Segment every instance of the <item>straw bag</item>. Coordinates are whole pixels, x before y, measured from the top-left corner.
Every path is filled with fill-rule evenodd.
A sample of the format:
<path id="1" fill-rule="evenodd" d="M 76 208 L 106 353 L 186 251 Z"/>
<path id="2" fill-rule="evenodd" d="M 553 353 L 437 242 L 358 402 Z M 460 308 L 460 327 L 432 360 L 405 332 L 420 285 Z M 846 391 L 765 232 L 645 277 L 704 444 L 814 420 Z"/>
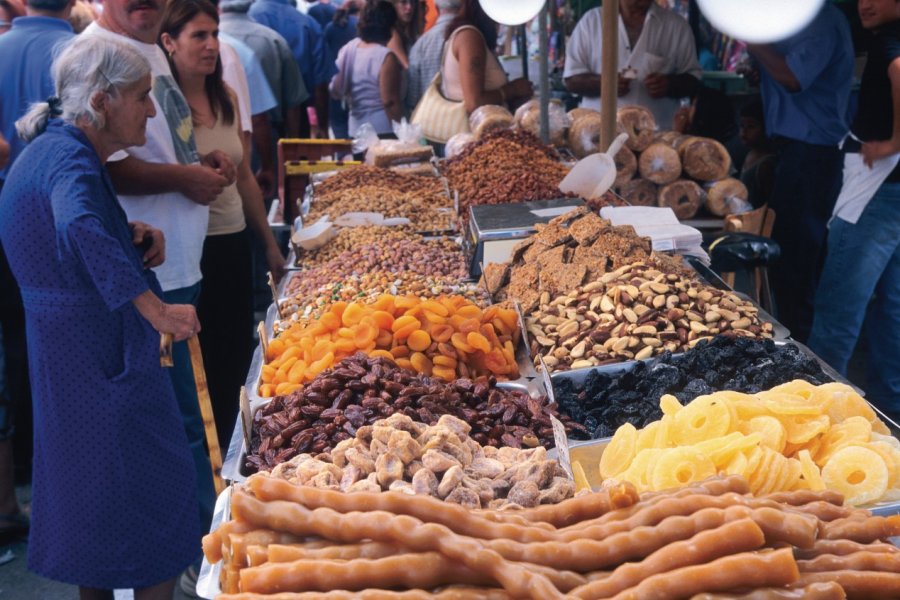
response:
<path id="1" fill-rule="evenodd" d="M 442 144 L 447 142 L 453 135 L 469 131 L 469 123 L 468 114 L 462 101 L 452 101 L 444 97 L 440 90 L 441 82 L 441 74 L 439 70 L 427 88 L 412 114 L 411 119 L 412 123 L 420 126 L 423 136 L 429 141 Z"/>
<path id="2" fill-rule="evenodd" d="M 426 89 L 411 115 L 411 123 L 421 126 L 422 135 L 429 141 L 442 144 L 446 143 L 453 135 L 470 131 L 468 114 L 462 101 L 455 101 L 447 99 L 441 92 L 442 74 L 446 52 L 452 42 L 448 40 L 444 45 L 441 56 L 440 68 Z"/>

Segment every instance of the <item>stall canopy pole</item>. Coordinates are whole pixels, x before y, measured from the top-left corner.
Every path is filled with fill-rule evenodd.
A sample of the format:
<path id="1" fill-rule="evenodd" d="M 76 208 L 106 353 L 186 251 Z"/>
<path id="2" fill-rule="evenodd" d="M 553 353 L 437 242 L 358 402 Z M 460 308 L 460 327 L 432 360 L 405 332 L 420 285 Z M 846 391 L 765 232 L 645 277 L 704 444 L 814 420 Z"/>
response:
<path id="1" fill-rule="evenodd" d="M 540 110 L 540 135 L 542 142 L 548 145 L 550 141 L 549 128 L 549 99 L 550 94 L 548 57 L 549 53 L 548 24 L 548 2 L 553 2 L 556 0 L 547 0 L 541 10 L 538 17 L 539 35 L 539 73 L 540 77 L 539 84 Z"/>
<path id="2" fill-rule="evenodd" d="M 603 0 L 602 9 L 602 62 L 601 85 L 601 139 L 600 147 L 602 151 L 607 151 L 615 136 L 617 96 L 618 62 L 617 50 L 618 46 L 618 19 L 619 11 L 618 0 Z"/>
<path id="3" fill-rule="evenodd" d="M 525 79 L 529 79 L 529 64 L 526 28 L 527 24 L 524 24 L 516 28 L 518 49 L 522 62 L 522 75 Z"/>

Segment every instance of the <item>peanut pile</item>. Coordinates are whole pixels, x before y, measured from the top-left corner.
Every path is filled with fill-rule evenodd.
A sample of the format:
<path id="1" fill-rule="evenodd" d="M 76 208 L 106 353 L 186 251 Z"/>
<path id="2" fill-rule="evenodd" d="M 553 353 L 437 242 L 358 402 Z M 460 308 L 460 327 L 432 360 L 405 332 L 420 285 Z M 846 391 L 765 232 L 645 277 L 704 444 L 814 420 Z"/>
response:
<path id="1" fill-rule="evenodd" d="M 371 185 L 365 185 L 355 188 L 336 191 L 326 195 L 316 194 L 306 219 L 312 223 L 327 214 L 333 221 L 348 212 L 378 212 L 388 218 L 403 217 L 410 219 L 412 228 L 417 231 L 445 231 L 453 229 L 455 220 L 450 199 L 443 190 L 440 194 L 424 194 L 418 191 L 404 192 L 390 188 Z"/>

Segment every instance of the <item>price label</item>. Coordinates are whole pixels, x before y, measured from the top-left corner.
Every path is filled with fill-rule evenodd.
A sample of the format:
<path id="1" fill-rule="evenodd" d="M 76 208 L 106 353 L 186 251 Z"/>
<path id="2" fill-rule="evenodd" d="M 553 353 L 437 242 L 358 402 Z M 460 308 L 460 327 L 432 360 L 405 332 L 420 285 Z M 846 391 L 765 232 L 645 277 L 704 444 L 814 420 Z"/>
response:
<path id="1" fill-rule="evenodd" d="M 554 440 L 557 452 L 557 459 L 559 463 L 563 468 L 571 479 L 574 479 L 572 468 L 567 435 L 563 425 L 556 417 L 550 416 L 554 436 Z"/>
<path id="2" fill-rule="evenodd" d="M 249 452 L 251 445 L 251 438 L 250 436 L 252 421 L 251 411 L 249 402 L 249 398 L 246 387 L 242 386 L 240 392 L 240 411 L 243 437 L 246 449 Z"/>
<path id="3" fill-rule="evenodd" d="M 548 400 L 552 403 L 556 403 L 555 394 L 552 383 L 552 380 L 550 376 L 549 370 L 544 361 L 543 356 L 539 356 L 539 362 L 542 380 Z"/>
<path id="4" fill-rule="evenodd" d="M 264 363 L 267 356 L 268 344 L 268 339 L 265 328 L 265 323 L 261 321 L 258 325 L 258 334 L 260 345 L 261 350 L 263 355 L 263 361 Z"/>

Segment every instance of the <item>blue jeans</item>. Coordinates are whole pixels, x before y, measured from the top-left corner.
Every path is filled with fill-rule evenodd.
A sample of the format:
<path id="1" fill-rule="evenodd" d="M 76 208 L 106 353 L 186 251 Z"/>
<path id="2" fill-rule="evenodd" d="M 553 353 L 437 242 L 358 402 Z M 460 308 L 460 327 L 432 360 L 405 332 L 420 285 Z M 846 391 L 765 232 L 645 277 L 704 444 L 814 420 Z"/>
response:
<path id="1" fill-rule="evenodd" d="M 199 511 L 201 522 L 201 532 L 209 532 L 216 499 L 211 466 L 206 445 L 205 432 L 199 405 L 194 376 L 187 341 L 173 343 L 173 359 L 174 365 L 169 371 L 179 406 L 195 465 L 198 487 Z M 164 292 L 164 302 L 172 304 L 192 304 L 196 307 L 202 285 L 198 283 L 192 286 Z M 198 539 L 198 554 L 200 548 Z"/>
<path id="2" fill-rule="evenodd" d="M 855 225 L 836 217 L 830 225 L 827 258 L 816 296 L 813 328 L 808 344 L 819 356 L 844 375 L 864 323 L 869 347 L 866 392 L 869 400 L 887 412 L 900 415 L 900 183 L 885 183 L 878 190 Z"/>
<path id="3" fill-rule="evenodd" d="M 343 106 L 342 102 L 333 98 L 329 100 L 329 123 L 335 137 L 335 139 L 350 139 L 349 132 L 349 112 Z"/>

